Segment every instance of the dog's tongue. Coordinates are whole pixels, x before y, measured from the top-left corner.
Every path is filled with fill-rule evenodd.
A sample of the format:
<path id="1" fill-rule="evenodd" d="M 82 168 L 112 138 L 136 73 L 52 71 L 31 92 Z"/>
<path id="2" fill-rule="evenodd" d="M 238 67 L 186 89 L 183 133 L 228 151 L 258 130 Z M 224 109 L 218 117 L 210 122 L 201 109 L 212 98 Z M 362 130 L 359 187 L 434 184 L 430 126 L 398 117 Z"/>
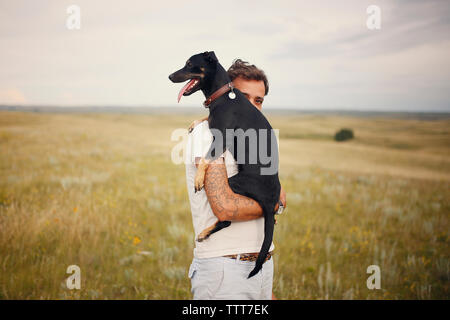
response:
<path id="1" fill-rule="evenodd" d="M 185 91 L 195 82 L 195 79 L 191 79 L 180 91 L 178 95 L 178 104 L 180 100 Z"/>

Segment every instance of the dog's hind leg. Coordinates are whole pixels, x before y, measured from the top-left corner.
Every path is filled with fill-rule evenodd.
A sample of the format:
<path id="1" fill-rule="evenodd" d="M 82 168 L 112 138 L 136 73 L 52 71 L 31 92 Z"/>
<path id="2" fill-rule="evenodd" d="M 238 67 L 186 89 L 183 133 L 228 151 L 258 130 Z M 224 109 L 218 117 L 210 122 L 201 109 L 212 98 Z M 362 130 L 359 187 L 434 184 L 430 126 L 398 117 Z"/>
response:
<path id="1" fill-rule="evenodd" d="M 207 228 L 201 232 L 198 236 L 196 240 L 199 242 L 201 242 L 206 239 L 212 234 L 224 228 L 229 226 L 231 223 L 231 221 L 217 221 L 215 224 Z"/>

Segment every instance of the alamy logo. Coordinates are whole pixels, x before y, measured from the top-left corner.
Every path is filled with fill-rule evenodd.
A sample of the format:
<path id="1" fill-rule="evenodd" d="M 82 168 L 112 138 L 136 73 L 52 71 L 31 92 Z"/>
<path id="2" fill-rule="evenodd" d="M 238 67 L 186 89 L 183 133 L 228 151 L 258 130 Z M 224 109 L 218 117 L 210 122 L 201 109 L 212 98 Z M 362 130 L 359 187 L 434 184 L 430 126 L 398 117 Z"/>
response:
<path id="1" fill-rule="evenodd" d="M 367 288 L 371 290 L 376 289 L 381 289 L 381 274 L 380 267 L 377 265 L 369 265 L 366 270 L 367 274 L 372 274 L 368 277 L 367 282 Z"/>
<path id="2" fill-rule="evenodd" d="M 67 17 L 66 24 L 67 29 L 72 30 L 78 29 L 78 31 L 81 27 L 81 10 L 79 6 L 77 5 L 71 5 L 67 8 L 66 12 L 70 15 Z"/>
<path id="3" fill-rule="evenodd" d="M 74 289 L 80 289 L 81 287 L 81 270 L 79 266 L 75 265 L 71 265 L 67 268 L 66 273 L 71 274 L 66 280 L 66 284 L 67 288 L 71 290 Z"/>
<path id="4" fill-rule="evenodd" d="M 381 10 L 379 6 L 373 5 L 367 6 L 366 13 L 369 14 L 369 15 L 366 21 L 366 25 L 369 30 L 377 30 L 381 29 Z"/>
<path id="5" fill-rule="evenodd" d="M 176 164 L 186 163 L 192 163 L 192 160 L 185 156 L 188 154 L 194 154 L 209 158 L 222 154 L 225 148 L 231 152 L 238 164 L 261 164 L 260 175 L 272 175 L 278 173 L 278 166 L 279 162 L 277 137 L 279 130 L 273 129 L 261 129 L 257 130 L 252 128 L 246 130 L 240 129 L 226 129 L 224 137 L 221 131 L 217 129 L 212 128 L 210 129 L 194 132 L 191 141 L 196 140 L 191 144 L 187 143 L 188 134 L 186 129 L 177 129 L 172 132 L 171 141 L 181 141 L 174 146 L 171 154 L 172 162 Z"/>

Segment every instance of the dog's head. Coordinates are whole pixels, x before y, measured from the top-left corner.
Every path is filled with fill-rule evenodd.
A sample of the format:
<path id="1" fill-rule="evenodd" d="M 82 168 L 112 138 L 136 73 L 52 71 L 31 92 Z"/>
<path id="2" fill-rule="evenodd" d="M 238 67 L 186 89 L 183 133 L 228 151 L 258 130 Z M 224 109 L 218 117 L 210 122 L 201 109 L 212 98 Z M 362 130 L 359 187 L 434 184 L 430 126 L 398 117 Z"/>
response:
<path id="1" fill-rule="evenodd" d="M 216 54 L 212 51 L 194 55 L 188 59 L 184 67 L 168 76 L 173 83 L 178 83 L 190 80 L 180 91 L 178 97 L 178 103 L 182 96 L 188 96 L 197 91 L 201 89 L 211 76 L 215 73 L 218 60 L 215 55 Z"/>

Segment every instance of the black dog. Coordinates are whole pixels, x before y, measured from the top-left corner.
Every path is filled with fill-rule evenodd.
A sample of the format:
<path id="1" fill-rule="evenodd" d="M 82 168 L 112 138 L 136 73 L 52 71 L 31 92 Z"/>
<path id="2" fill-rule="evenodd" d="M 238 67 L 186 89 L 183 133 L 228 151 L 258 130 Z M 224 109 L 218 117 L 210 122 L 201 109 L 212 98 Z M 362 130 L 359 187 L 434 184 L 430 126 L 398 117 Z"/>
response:
<path id="1" fill-rule="evenodd" d="M 234 89 L 227 73 L 217 60 L 214 52 L 207 52 L 191 56 L 184 67 L 169 76 L 170 81 L 177 83 L 190 80 L 179 93 L 178 101 L 182 95 L 187 96 L 201 89 L 207 99 L 204 104 L 210 111 L 208 119 L 209 125 L 213 135 L 213 143 L 205 158 L 200 161 L 195 180 L 195 186 L 196 192 L 202 188 L 207 165 L 228 149 L 233 155 L 235 159 L 241 159 L 244 152 L 246 161 L 238 161 L 238 173 L 229 179 L 229 184 L 233 192 L 252 198 L 260 204 L 265 218 L 264 230 L 265 234 L 263 243 L 254 268 L 249 275 L 249 278 L 258 273 L 266 259 L 273 238 L 274 224 L 274 210 L 280 196 L 280 184 L 278 176 L 278 146 L 270 124 L 261 112 L 251 104 L 245 96 L 238 90 Z M 256 132 L 257 144 L 244 137 L 245 148 L 238 149 L 237 134 L 231 140 L 225 129 L 239 130 L 245 132 L 252 131 Z M 202 232 L 197 240 L 202 241 L 213 233 L 231 225 L 230 221 L 219 222 Z M 260 151 L 272 159 L 270 163 L 260 155 Z M 275 171 L 267 170 L 275 164 Z M 249 160 L 255 158 L 255 147 L 257 152 L 256 161 Z M 266 132 L 266 135 L 260 135 L 259 132 Z M 270 174 L 261 174 L 265 170 Z"/>

